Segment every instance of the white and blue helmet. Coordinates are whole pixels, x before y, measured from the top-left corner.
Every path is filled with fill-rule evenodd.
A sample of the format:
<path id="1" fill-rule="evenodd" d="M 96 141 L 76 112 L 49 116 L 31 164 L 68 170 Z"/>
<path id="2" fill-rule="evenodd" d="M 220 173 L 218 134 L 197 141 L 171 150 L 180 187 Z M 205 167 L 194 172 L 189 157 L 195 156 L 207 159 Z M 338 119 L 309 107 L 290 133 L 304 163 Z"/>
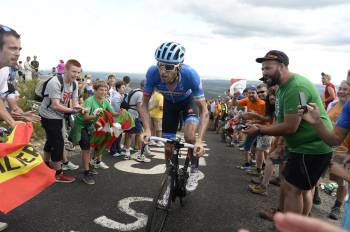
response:
<path id="1" fill-rule="evenodd" d="M 185 49 L 181 44 L 174 42 L 165 42 L 160 45 L 157 49 L 155 53 L 155 59 L 159 62 L 173 64 L 180 64 L 184 62 Z"/>

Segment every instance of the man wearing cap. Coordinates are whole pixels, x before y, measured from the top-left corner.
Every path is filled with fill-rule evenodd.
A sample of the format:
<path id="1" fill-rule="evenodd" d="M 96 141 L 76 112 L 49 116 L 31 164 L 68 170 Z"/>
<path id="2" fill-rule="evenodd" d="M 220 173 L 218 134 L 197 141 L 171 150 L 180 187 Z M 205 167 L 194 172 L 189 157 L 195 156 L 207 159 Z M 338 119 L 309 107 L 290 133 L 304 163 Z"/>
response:
<path id="1" fill-rule="evenodd" d="M 320 139 L 312 125 L 298 117 L 299 95 L 300 91 L 304 93 L 306 102 L 315 102 L 320 109 L 320 116 L 322 120 L 328 128 L 332 128 L 331 122 L 327 115 L 318 92 L 313 84 L 306 78 L 298 74 L 290 72 L 288 68 L 289 62 L 289 58 L 284 52 L 273 50 L 267 53 L 264 57 L 255 59 L 257 63 L 262 63 L 263 81 L 270 86 L 278 85 L 279 87 L 276 92 L 276 116 L 277 122 L 271 126 L 255 125 L 251 124 L 244 132 L 250 135 L 254 135 L 259 134 L 277 136 L 283 136 L 285 141 L 288 153 L 288 159 L 283 172 L 284 179 L 281 185 L 281 196 L 282 200 L 278 210 L 286 212 L 293 212 L 306 215 L 309 215 L 312 205 L 312 191 L 321 175 L 329 165 L 332 155 L 332 148 Z"/>
<path id="2" fill-rule="evenodd" d="M 336 90 L 335 85 L 330 82 L 331 78 L 331 75 L 327 74 L 323 72 L 321 74 L 322 79 L 322 84 L 325 85 L 324 94 L 325 109 L 327 109 L 328 105 L 334 100 L 335 100 L 336 96 Z"/>
<path id="3" fill-rule="evenodd" d="M 237 106 L 246 106 L 247 108 L 247 112 L 242 114 L 241 117 L 245 120 L 251 120 L 252 118 L 252 114 L 257 114 L 261 116 L 265 116 L 265 101 L 259 98 L 257 92 L 256 86 L 252 85 L 251 85 L 247 87 L 248 93 L 248 97 L 244 98 L 245 99 L 239 100 L 233 99 L 232 105 Z M 251 160 L 249 154 L 251 148 L 257 137 L 257 134 L 253 134 L 255 135 L 247 136 L 246 138 L 243 145 L 244 151 L 245 162 L 243 166 L 240 167 L 240 168 L 249 170 L 251 166 Z"/>

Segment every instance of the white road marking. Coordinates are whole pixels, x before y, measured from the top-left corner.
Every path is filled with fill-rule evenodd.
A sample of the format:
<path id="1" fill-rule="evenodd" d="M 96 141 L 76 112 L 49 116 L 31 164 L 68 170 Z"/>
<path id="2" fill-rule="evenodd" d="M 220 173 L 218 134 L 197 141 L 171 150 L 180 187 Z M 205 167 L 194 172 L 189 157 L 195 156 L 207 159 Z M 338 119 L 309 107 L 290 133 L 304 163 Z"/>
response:
<path id="1" fill-rule="evenodd" d="M 165 171 L 165 164 L 160 164 L 153 167 L 149 169 L 145 169 L 134 167 L 132 166 L 136 164 L 140 164 L 139 162 L 132 160 L 129 160 L 125 161 L 121 161 L 114 164 L 114 167 L 119 170 L 122 171 L 131 173 L 142 174 L 147 174 L 151 175 L 164 173 Z"/>
<path id="2" fill-rule="evenodd" d="M 120 231 L 130 231 L 139 229 L 145 227 L 147 222 L 148 216 L 142 213 L 139 213 L 134 210 L 130 208 L 130 204 L 134 202 L 143 201 L 152 201 L 152 198 L 140 197 L 129 197 L 123 199 L 119 201 L 118 206 L 119 210 L 137 219 L 135 222 L 126 224 L 124 223 L 120 223 L 111 219 L 110 219 L 105 216 L 101 216 L 95 219 L 94 220 L 95 223 L 102 226 L 103 227 Z"/>
<path id="3" fill-rule="evenodd" d="M 153 159 L 158 159 L 162 160 L 166 159 L 164 157 L 164 153 L 158 152 L 151 152 L 151 155 L 154 155 L 150 158 Z M 199 166 L 206 166 L 206 161 L 204 157 L 200 157 L 199 162 Z M 186 155 L 188 154 L 185 153 L 181 153 L 181 157 L 178 158 L 184 160 L 186 159 Z M 206 154 L 206 158 L 208 155 L 209 154 Z"/>

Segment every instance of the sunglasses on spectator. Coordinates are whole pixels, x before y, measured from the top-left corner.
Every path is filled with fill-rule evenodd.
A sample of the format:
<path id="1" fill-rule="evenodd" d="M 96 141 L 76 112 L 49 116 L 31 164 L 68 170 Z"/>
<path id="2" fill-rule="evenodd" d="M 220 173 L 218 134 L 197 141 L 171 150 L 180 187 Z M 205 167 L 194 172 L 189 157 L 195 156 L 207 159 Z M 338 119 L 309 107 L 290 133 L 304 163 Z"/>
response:
<path id="1" fill-rule="evenodd" d="M 79 81 L 84 81 L 84 79 L 79 79 L 81 78 L 75 80 Z"/>
<path id="2" fill-rule="evenodd" d="M 0 25 L 0 30 L 7 32 L 9 32 L 14 31 L 14 30 L 6 26 Z"/>
<path id="3" fill-rule="evenodd" d="M 172 71 L 176 69 L 178 66 L 179 68 L 179 64 L 176 65 L 172 64 L 167 64 L 158 62 L 157 65 L 158 68 L 164 70 L 168 71 Z"/>
<path id="4" fill-rule="evenodd" d="M 260 94 L 265 93 L 265 91 L 259 91 L 256 93 Z"/>

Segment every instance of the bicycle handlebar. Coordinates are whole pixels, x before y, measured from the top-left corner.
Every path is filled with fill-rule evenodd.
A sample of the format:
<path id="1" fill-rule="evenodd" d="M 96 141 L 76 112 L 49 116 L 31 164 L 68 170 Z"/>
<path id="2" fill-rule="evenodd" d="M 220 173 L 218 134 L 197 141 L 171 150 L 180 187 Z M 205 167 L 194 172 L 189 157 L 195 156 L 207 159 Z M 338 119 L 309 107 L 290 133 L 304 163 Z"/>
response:
<path id="1" fill-rule="evenodd" d="M 192 144 L 182 142 L 175 140 L 169 139 L 153 136 L 152 135 L 149 139 L 149 141 L 153 140 L 156 141 L 160 141 L 166 143 L 178 143 L 182 145 L 186 148 L 190 148 L 193 149 L 194 147 L 194 145 Z"/>

